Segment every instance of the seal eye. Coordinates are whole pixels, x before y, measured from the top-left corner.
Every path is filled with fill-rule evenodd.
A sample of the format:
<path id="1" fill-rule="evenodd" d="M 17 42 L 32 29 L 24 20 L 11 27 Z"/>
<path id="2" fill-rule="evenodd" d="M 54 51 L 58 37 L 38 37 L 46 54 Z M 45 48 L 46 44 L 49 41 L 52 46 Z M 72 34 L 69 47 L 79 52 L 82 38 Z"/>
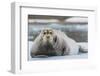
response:
<path id="1" fill-rule="evenodd" d="M 42 33 L 45 35 L 46 33 L 47 32 Z"/>
<path id="2" fill-rule="evenodd" d="M 52 34 L 52 32 L 48 32 L 51 34 Z"/>

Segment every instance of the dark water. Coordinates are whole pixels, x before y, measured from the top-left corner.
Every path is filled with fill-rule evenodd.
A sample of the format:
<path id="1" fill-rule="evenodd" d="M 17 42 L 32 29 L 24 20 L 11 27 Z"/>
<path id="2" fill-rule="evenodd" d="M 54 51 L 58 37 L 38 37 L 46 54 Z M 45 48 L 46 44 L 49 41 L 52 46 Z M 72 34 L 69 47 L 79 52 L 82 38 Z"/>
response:
<path id="1" fill-rule="evenodd" d="M 49 24 L 45 25 L 41 24 L 29 24 L 28 27 L 29 25 L 28 30 L 28 39 L 29 41 L 33 41 L 38 35 L 39 34 L 41 29 L 47 27 L 48 27 L 60 30 L 64 32 L 66 33 L 64 34 L 66 34 L 70 37 L 77 41 L 78 42 L 88 42 L 88 24 L 87 23 L 85 24 L 62 24 L 64 25 L 58 24 Z"/>

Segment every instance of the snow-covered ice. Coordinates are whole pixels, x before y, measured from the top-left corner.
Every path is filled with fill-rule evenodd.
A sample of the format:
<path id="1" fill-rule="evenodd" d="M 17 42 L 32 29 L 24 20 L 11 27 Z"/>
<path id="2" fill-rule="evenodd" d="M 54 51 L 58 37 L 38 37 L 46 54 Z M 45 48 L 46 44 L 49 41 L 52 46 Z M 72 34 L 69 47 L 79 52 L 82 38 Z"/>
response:
<path id="1" fill-rule="evenodd" d="M 87 59 L 88 57 L 88 53 L 80 53 L 77 55 L 72 55 L 60 56 L 47 57 L 43 58 L 31 58 L 30 54 L 30 50 L 32 46 L 33 42 L 31 41 L 29 41 L 29 44 L 28 53 L 29 51 L 28 55 L 29 53 L 28 57 L 29 55 L 28 60 L 32 61 L 33 60 L 53 60 L 66 59 Z M 88 43 L 84 43 L 86 42 L 82 43 L 84 42 L 80 43 L 77 43 L 77 44 L 82 46 L 86 48 L 88 48 Z"/>

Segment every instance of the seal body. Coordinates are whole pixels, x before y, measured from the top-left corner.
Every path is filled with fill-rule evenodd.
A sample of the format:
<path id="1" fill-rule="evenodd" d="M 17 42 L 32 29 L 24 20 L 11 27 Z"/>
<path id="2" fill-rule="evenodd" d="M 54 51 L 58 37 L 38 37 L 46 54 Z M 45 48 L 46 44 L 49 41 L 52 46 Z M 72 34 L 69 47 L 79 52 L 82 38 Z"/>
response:
<path id="1" fill-rule="evenodd" d="M 57 56 L 70 55 L 74 55 L 79 53 L 80 46 L 77 45 L 76 41 L 69 37 L 63 32 L 59 30 L 57 30 L 50 28 L 46 28 L 42 30 L 41 31 L 40 33 L 35 40 L 34 39 L 33 44 L 31 50 L 31 57 L 40 56 L 38 55 L 49 56 Z"/>

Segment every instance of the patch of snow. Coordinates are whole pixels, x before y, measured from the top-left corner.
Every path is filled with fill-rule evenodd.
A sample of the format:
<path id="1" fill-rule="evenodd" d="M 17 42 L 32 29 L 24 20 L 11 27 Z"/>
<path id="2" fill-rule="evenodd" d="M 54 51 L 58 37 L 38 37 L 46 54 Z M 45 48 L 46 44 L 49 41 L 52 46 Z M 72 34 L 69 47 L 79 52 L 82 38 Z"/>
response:
<path id="1" fill-rule="evenodd" d="M 86 17 L 80 18 L 82 17 L 73 17 L 65 20 L 67 21 L 65 22 L 76 23 L 87 23 L 88 22 L 88 18 Z"/>

